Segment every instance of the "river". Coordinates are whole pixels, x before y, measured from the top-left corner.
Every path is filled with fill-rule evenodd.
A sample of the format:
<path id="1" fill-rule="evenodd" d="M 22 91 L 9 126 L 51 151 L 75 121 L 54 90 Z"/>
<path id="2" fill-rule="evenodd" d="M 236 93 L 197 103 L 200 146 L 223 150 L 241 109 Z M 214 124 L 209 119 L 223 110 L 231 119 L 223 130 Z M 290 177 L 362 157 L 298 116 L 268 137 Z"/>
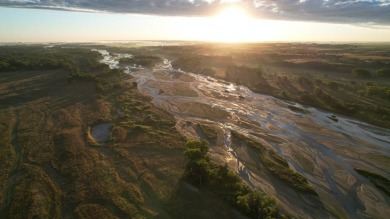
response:
<path id="1" fill-rule="evenodd" d="M 173 69 L 169 61 L 165 60 L 163 64 L 153 69 L 144 69 L 139 66 L 120 66 L 117 60 L 121 57 L 132 57 L 128 54 L 113 55 L 106 51 L 98 50 L 103 56 L 102 62 L 113 68 L 121 68 L 137 80 L 139 90 L 153 97 L 153 104 L 173 114 L 178 121 L 176 127 L 184 135 L 191 138 L 199 137 L 188 122 L 207 124 L 220 129 L 224 136 L 222 140 L 217 142 L 215 147 L 211 147 L 212 158 L 222 163 L 226 161 L 233 170 L 238 172 L 251 186 L 275 197 L 279 205 L 290 214 L 296 217 L 311 218 L 331 218 L 335 217 L 350 218 L 384 218 L 390 214 L 390 198 L 379 190 L 368 180 L 357 173 L 354 168 L 366 169 L 390 178 L 390 130 L 373 126 L 338 114 L 332 119 L 332 113 L 256 93 L 245 87 L 213 78 Z M 302 194 L 277 181 L 256 166 L 258 162 L 249 149 L 233 147 L 230 135 L 231 129 L 258 141 L 275 151 L 287 160 L 290 167 L 304 175 L 318 193 L 318 197 Z"/>

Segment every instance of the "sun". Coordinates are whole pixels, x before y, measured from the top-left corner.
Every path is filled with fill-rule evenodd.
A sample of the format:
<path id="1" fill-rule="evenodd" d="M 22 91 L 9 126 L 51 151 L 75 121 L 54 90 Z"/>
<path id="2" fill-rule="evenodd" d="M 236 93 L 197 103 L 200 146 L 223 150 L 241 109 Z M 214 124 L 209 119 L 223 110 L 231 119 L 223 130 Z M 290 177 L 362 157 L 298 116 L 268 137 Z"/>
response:
<path id="1" fill-rule="evenodd" d="M 230 7 L 222 10 L 215 16 L 215 19 L 222 23 L 219 24 L 228 25 L 233 25 L 233 26 L 241 24 L 242 22 L 246 22 L 250 20 L 252 20 L 251 19 L 247 13 L 246 12 L 246 11 L 241 8 L 237 7 Z"/>
<path id="2" fill-rule="evenodd" d="M 254 26 L 254 19 L 243 9 L 239 7 L 228 7 L 230 8 L 225 8 L 218 13 L 213 17 L 212 16 L 211 21 L 213 28 L 213 33 L 210 37 L 213 41 L 230 42 L 238 42 L 247 41 L 251 38 L 250 33 Z"/>
<path id="3" fill-rule="evenodd" d="M 230 6 L 222 9 L 216 12 L 214 16 L 195 19 L 186 19 L 185 22 L 190 27 L 186 32 L 186 38 L 194 40 L 217 42 L 225 42 L 234 43 L 247 42 L 270 41 L 278 38 L 277 28 L 282 28 L 279 24 L 273 21 L 265 20 L 252 16 L 242 8 L 237 6 Z"/>

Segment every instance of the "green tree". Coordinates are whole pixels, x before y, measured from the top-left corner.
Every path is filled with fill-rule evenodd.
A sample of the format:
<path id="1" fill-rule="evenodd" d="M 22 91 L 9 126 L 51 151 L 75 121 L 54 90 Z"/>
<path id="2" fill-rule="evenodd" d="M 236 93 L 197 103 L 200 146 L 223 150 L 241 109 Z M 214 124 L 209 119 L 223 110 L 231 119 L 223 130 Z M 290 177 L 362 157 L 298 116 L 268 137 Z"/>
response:
<path id="1" fill-rule="evenodd" d="M 185 144 L 186 148 L 184 153 L 186 160 L 186 177 L 192 182 L 197 185 L 202 186 L 208 183 L 209 179 L 210 171 L 210 161 L 207 155 L 209 149 L 206 141 L 189 141 Z"/>
<path id="2" fill-rule="evenodd" d="M 275 200 L 269 197 L 264 194 L 257 191 L 254 191 L 242 196 L 237 197 L 237 203 L 236 203 L 240 210 L 242 211 L 251 218 L 266 218 L 264 219 L 272 218 L 276 218 L 278 214 L 278 211 L 276 207 L 276 203 Z"/>

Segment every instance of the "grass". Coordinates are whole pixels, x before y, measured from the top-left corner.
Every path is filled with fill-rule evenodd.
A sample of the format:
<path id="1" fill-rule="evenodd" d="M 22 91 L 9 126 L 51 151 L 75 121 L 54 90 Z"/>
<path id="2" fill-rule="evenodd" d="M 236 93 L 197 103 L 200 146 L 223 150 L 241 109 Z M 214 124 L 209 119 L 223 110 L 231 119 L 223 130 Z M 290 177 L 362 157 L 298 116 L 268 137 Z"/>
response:
<path id="1" fill-rule="evenodd" d="M 6 191 L 6 187 L 8 183 L 8 180 L 11 174 L 12 170 L 16 168 L 15 163 L 16 158 L 16 154 L 15 150 L 12 145 L 13 139 L 13 133 L 15 125 L 15 117 L 14 113 L 10 110 L 4 110 L 0 115 L 0 132 L 2 133 L 0 136 L 0 158 L 2 162 L 0 162 L 0 168 L 1 172 L 0 179 L 0 188 L 2 188 L 0 191 L 0 205 L 4 207 L 4 203 L 7 196 Z"/>
<path id="2" fill-rule="evenodd" d="M 9 207 L 9 215 L 13 218 L 60 218 L 60 208 L 61 204 L 60 202 L 61 192 L 52 180 L 40 168 L 25 164 L 20 169 L 21 174 L 13 190 L 14 194 Z"/>
<path id="3" fill-rule="evenodd" d="M 161 94 L 165 96 L 180 96 L 193 97 L 197 97 L 198 95 L 198 93 L 190 87 L 189 86 L 187 83 L 183 82 L 176 82 L 172 83 L 166 82 L 150 82 L 153 83 L 149 85 L 154 86 L 156 86 L 156 88 L 159 88 L 159 94 Z"/>
<path id="4" fill-rule="evenodd" d="M 93 80 L 73 80 L 70 84 L 67 77 L 73 73 L 59 66 L 55 69 L 38 69 L 30 72 L 27 65 L 22 67 L 27 71 L 0 71 L 1 78 L 0 85 L 3 93 L 0 97 L 0 151 L 1 160 L 0 167 L 0 218 L 96 218 L 96 216 L 107 218 L 147 218 L 163 214 L 184 170 L 183 164 L 184 158 L 182 154 L 184 139 L 175 129 L 174 117 L 150 104 L 150 98 L 141 94 L 128 82 L 129 76 L 115 72 L 107 72 L 103 69 L 91 72 L 88 68 L 83 69 L 76 63 L 83 63 L 83 56 L 96 57 L 92 61 L 97 63 L 100 58 L 88 49 L 66 49 L 66 57 L 76 62 L 68 61 L 73 67 L 93 76 Z M 90 146 L 87 136 L 88 127 L 99 121 L 112 121 L 116 124 L 111 131 L 112 138 L 107 144 L 99 146 Z M 38 51 L 45 53 L 38 48 L 28 48 L 31 52 L 21 53 L 28 56 Z M 125 115 L 121 118 L 116 112 L 116 108 L 121 108 Z M 65 51 L 53 49 L 52 53 L 61 54 Z M 103 85 L 98 90 L 97 84 Z M 152 197 L 159 197 L 154 202 Z M 5 51 L 0 49 L 0 55 Z"/>
<path id="5" fill-rule="evenodd" d="M 197 126 L 201 131 L 204 135 L 208 141 L 216 141 L 217 137 L 217 133 L 214 129 L 209 126 L 202 124 L 198 123 Z"/>
<path id="6" fill-rule="evenodd" d="M 245 144 L 249 147 L 255 151 L 259 158 L 259 159 L 266 169 L 272 173 L 273 175 L 293 188 L 297 190 L 305 193 L 317 195 L 317 194 L 313 187 L 307 180 L 304 176 L 290 168 L 287 161 L 272 150 L 265 147 L 260 143 L 246 137 L 238 132 L 232 131 L 232 136 L 235 140 Z"/>
<path id="7" fill-rule="evenodd" d="M 230 116 L 230 114 L 226 111 L 225 110 L 210 106 L 211 105 L 200 103 L 195 102 L 188 104 L 184 104 L 178 103 L 177 106 L 180 110 L 187 113 L 187 115 L 196 117 L 207 118 L 220 121 Z"/>

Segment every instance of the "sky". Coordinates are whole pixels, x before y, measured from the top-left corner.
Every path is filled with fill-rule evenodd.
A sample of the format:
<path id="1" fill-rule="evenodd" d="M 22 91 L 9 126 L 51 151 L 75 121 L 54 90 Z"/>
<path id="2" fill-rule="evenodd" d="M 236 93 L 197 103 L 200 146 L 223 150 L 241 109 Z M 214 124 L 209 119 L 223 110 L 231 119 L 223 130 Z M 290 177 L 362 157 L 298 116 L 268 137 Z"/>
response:
<path id="1" fill-rule="evenodd" d="M 390 41 L 390 0 L 217 0 L 75 0 L 0 0 L 0 42 L 74 42 L 128 40 L 178 40 L 201 41 L 239 42 L 286 41 L 333 42 L 337 41 L 346 42 L 385 42 Z"/>

